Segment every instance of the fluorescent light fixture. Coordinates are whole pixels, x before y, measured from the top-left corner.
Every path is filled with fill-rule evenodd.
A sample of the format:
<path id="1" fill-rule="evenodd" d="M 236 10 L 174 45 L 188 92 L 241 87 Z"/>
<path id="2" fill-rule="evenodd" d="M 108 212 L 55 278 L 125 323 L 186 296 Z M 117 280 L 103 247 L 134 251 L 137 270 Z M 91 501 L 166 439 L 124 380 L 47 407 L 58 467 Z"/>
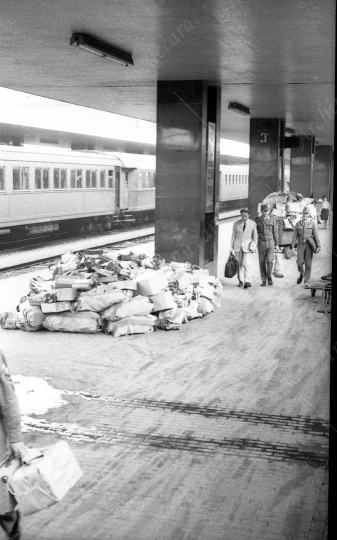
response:
<path id="1" fill-rule="evenodd" d="M 126 66 L 130 65 L 134 65 L 133 58 L 129 55 L 102 43 L 81 33 L 74 33 L 71 38 L 70 44 L 80 48 L 85 51 L 98 56 L 119 64 Z"/>
<path id="2" fill-rule="evenodd" d="M 245 116 L 249 116 L 250 114 L 250 109 L 238 103 L 229 103 L 228 108 L 228 109 L 243 115 Z"/>
<path id="3" fill-rule="evenodd" d="M 296 131 L 294 129 L 287 127 L 285 129 L 285 133 L 288 135 L 296 135 Z"/>

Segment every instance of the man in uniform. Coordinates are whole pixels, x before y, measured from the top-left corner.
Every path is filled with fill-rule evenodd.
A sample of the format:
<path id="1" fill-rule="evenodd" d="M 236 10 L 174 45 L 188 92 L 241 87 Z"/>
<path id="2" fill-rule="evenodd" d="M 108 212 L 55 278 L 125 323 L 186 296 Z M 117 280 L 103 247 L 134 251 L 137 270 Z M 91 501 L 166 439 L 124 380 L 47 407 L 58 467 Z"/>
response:
<path id="1" fill-rule="evenodd" d="M 275 216 L 268 215 L 269 209 L 268 204 L 261 204 L 261 216 L 255 218 L 258 236 L 258 249 L 260 272 L 262 282 L 260 286 L 265 286 L 268 278 L 268 285 L 273 285 L 272 274 L 274 255 L 274 245 L 278 246 L 277 220 Z"/>
<path id="2" fill-rule="evenodd" d="M 239 287 L 243 287 L 246 289 L 251 287 L 250 276 L 249 272 L 251 253 L 256 251 L 255 245 L 257 242 L 257 236 L 256 225 L 254 221 L 249 219 L 249 210 L 245 208 L 240 211 L 241 215 L 241 219 L 235 222 L 234 221 L 232 236 L 230 245 L 231 247 L 230 252 L 234 253 L 238 263 L 238 271 Z"/>
<path id="3" fill-rule="evenodd" d="M 315 223 L 309 216 L 309 211 L 307 207 L 304 207 L 302 213 L 302 219 L 296 223 L 292 241 L 292 250 L 297 242 L 297 264 L 300 274 L 296 284 L 301 284 L 304 276 L 304 283 L 310 280 L 313 254 L 313 250 L 308 240 L 309 238 L 315 241 L 317 247 L 316 254 L 321 250 L 320 241 Z"/>

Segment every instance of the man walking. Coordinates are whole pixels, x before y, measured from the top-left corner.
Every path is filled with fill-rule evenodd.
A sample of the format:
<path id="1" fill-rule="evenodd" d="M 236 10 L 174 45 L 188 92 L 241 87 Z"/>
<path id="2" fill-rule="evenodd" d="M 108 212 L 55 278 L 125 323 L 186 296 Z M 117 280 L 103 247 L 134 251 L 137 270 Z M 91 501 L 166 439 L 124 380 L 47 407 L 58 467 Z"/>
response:
<path id="1" fill-rule="evenodd" d="M 321 250 L 320 241 L 315 223 L 309 216 L 309 210 L 305 207 L 302 212 L 302 219 L 296 223 L 292 241 L 292 250 L 297 242 L 297 264 L 300 274 L 296 284 L 301 284 L 304 276 L 304 283 L 310 280 L 313 254 L 313 249 L 311 246 L 310 242 L 314 241 L 317 247 L 316 254 Z"/>
<path id="2" fill-rule="evenodd" d="M 258 249 L 260 272 L 262 282 L 260 286 L 265 286 L 268 278 L 268 285 L 273 285 L 272 274 L 274 255 L 274 245 L 278 246 L 277 220 L 275 216 L 268 216 L 269 209 L 268 204 L 261 204 L 261 216 L 255 218 L 258 236 Z"/>
<path id="3" fill-rule="evenodd" d="M 252 220 L 249 219 L 249 210 L 245 208 L 241 210 L 241 219 L 235 222 L 234 221 L 232 236 L 230 246 L 230 252 L 234 253 L 238 263 L 238 273 L 239 287 L 250 288 L 251 284 L 249 271 L 251 254 L 255 249 L 255 246 L 257 242 L 257 234 L 256 223 Z"/>

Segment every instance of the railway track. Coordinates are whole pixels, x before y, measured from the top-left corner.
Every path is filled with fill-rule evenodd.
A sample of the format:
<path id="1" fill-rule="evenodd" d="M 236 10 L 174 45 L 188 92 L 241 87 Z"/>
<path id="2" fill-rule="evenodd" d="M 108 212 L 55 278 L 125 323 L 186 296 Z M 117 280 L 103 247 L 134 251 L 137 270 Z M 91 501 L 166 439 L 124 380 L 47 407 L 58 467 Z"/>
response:
<path id="1" fill-rule="evenodd" d="M 29 262 L 13 264 L 9 264 L 0 267 L 0 279 L 9 277 L 23 273 L 27 273 L 42 268 L 47 268 L 59 260 L 60 255 L 48 255 L 44 256 L 41 254 Z M 114 242 L 110 240 L 105 243 L 98 242 L 98 246 L 90 245 L 90 250 L 108 248 L 115 249 L 132 248 L 132 246 L 147 242 L 153 240 L 153 234 L 141 234 L 141 229 L 149 229 L 149 227 L 140 227 L 136 230 L 140 231 L 140 235 L 135 237 Z M 67 245 L 72 241 L 91 239 L 92 240 L 94 235 L 88 235 L 55 242 L 51 245 L 64 245 L 64 253 L 68 249 Z M 19 249 L 5 252 L 6 255 L 20 252 L 24 252 L 27 248 Z M 115 231 L 103 236 L 115 236 L 121 231 Z M 36 248 L 48 247 L 52 244 L 46 244 L 43 246 L 39 244 L 34 246 Z M 80 248 L 74 251 L 83 251 L 85 250 Z M 97 240 L 102 237 L 97 235 Z M 131 232 L 136 232 L 133 228 Z"/>

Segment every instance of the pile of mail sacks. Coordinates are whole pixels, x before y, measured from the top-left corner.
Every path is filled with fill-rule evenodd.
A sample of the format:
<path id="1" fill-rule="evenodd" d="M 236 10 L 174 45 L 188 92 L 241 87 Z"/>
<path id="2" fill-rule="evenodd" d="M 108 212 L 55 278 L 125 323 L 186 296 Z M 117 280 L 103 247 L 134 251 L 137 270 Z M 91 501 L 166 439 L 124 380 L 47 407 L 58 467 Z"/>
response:
<path id="1" fill-rule="evenodd" d="M 141 254 L 119 255 L 115 252 L 93 251 L 87 250 L 77 253 L 69 252 L 63 255 L 58 263 L 50 267 L 47 276 L 32 278 L 29 284 L 29 292 L 20 302 L 15 311 L 0 314 L 0 324 L 2 328 L 32 331 L 43 329 L 62 332 L 93 333 L 100 331 L 117 337 L 125 335 L 151 332 L 159 328 L 166 330 L 179 330 L 184 323 L 196 318 L 201 318 L 214 311 L 214 307 L 220 307 L 222 286 L 220 280 L 209 274 L 208 270 L 201 269 L 188 263 L 171 262 L 167 263 L 158 256 L 151 257 Z"/>

